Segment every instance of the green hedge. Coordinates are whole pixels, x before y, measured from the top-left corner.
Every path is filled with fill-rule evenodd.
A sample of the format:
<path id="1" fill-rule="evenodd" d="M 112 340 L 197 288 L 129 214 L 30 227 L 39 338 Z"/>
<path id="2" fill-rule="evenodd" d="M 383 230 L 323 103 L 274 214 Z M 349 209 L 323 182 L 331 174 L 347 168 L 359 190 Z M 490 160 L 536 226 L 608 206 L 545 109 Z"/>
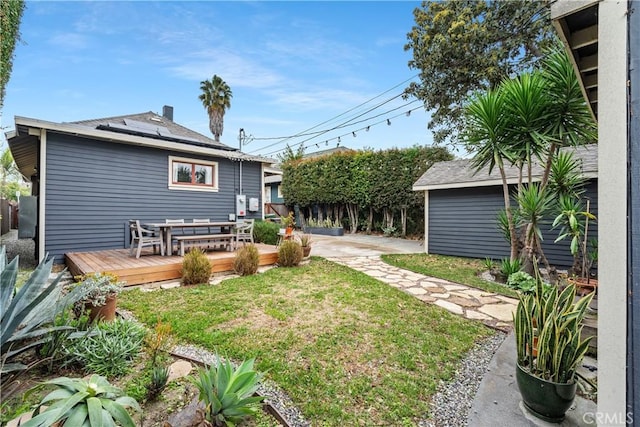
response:
<path id="1" fill-rule="evenodd" d="M 272 245 L 276 245 L 278 240 L 278 232 L 280 228 L 280 225 L 274 222 L 268 221 L 256 221 L 254 224 L 253 235 L 255 243 L 262 243 Z"/>

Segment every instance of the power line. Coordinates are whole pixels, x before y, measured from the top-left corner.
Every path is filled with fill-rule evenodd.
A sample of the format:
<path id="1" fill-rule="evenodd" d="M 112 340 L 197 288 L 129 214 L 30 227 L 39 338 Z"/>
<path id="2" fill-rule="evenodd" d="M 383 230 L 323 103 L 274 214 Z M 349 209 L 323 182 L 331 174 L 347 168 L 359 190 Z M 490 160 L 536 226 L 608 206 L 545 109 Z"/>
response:
<path id="1" fill-rule="evenodd" d="M 336 120 L 364 106 L 412 80 L 420 75 L 416 74 L 411 77 L 397 84 L 391 88 L 344 112 L 320 123 L 295 134 L 281 137 L 256 137 L 255 140 L 271 140 L 278 139 L 279 141 L 260 148 L 252 152 L 253 153 L 285 142 L 298 137 L 310 135 L 312 130 Z M 382 102 L 368 111 L 369 112 L 405 94 L 404 90 L 402 93 Z M 367 112 L 361 114 L 356 117 L 360 117 Z M 325 131 L 318 131 L 318 133 L 322 133 Z"/>
<path id="2" fill-rule="evenodd" d="M 323 142 L 312 143 L 307 145 L 303 146 L 303 150 L 315 146 L 318 148 L 323 144 L 328 147 L 330 141 L 338 140 L 336 146 L 340 146 L 341 140 L 343 137 L 347 137 L 351 135 L 356 138 L 356 132 L 369 131 L 371 127 L 386 123 L 387 125 L 391 125 L 391 120 L 401 116 L 410 116 L 411 112 L 419 110 L 424 107 L 420 106 L 414 108 L 387 118 L 381 120 L 377 122 L 368 124 L 368 125 L 328 139 Z M 265 156 L 269 156 L 277 154 L 286 151 L 286 146 L 285 148 L 264 154 Z M 298 147 L 300 147 L 304 141 L 301 143 L 297 143 Z M 363 121 L 370 120 L 368 119 Z"/>

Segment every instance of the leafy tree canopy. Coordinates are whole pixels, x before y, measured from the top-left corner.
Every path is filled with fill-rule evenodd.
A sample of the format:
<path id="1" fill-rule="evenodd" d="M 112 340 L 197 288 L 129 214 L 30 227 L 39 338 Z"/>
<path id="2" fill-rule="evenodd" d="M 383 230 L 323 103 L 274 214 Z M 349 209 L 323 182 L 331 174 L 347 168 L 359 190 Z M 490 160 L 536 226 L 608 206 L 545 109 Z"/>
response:
<path id="1" fill-rule="evenodd" d="M 435 143 L 456 142 L 457 130 L 462 124 L 462 108 L 471 94 L 479 90 L 485 90 L 496 87 L 502 80 L 534 65 L 541 59 L 544 48 L 554 40 L 553 32 L 548 15 L 548 2 L 535 0 L 486 1 L 467 0 L 449 0 L 445 1 L 426 1 L 414 11 L 415 25 L 407 36 L 409 41 L 404 48 L 413 52 L 413 59 L 409 61 L 409 68 L 420 70 L 420 83 L 412 83 L 407 89 L 407 93 L 423 101 L 426 109 L 431 111 L 431 120 L 427 127 L 434 132 Z"/>
<path id="2" fill-rule="evenodd" d="M 0 3 L 0 109 L 4 103 L 5 89 L 11 73 L 15 44 L 20 38 L 19 31 L 19 27 L 22 15 L 25 5 L 23 0 L 2 0 Z"/>

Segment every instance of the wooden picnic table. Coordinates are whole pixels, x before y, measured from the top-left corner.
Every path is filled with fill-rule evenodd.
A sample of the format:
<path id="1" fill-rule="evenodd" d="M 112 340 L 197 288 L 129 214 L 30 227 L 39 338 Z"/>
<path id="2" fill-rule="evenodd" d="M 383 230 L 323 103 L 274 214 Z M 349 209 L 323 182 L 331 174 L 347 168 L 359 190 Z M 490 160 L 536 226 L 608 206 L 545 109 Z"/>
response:
<path id="1" fill-rule="evenodd" d="M 237 222 L 227 221 L 220 222 L 199 222 L 169 223 L 163 222 L 145 223 L 145 226 L 149 228 L 158 228 L 164 239 L 167 250 L 165 252 L 166 256 L 173 256 L 172 231 L 174 229 L 186 229 L 207 228 L 209 229 L 214 228 L 218 228 L 221 230 L 217 233 L 213 233 L 206 236 L 210 236 L 218 234 L 222 237 L 230 236 L 231 232 L 231 229 L 237 225 Z M 229 227 L 229 231 L 226 233 L 222 230 Z M 198 236 L 198 234 L 194 234 L 194 236 Z"/>

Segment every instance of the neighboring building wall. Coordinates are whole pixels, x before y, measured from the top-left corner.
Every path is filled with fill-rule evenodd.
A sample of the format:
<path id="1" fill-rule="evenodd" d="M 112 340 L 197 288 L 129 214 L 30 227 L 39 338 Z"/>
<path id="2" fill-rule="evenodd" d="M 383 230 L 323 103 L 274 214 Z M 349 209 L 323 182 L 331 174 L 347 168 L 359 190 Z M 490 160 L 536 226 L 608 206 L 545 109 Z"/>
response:
<path id="1" fill-rule="evenodd" d="M 278 190 L 278 188 L 281 184 L 279 183 L 275 183 L 270 185 L 271 189 L 271 203 L 284 203 L 284 199 L 281 195 Z"/>
<path id="2" fill-rule="evenodd" d="M 428 206 L 428 249 L 429 253 L 477 258 L 489 257 L 495 260 L 508 257 L 510 253 L 509 245 L 497 228 L 496 215 L 505 206 L 501 186 L 456 189 L 430 190 Z M 551 264 L 564 268 L 570 267 L 573 261 L 569 248 L 569 239 L 554 244 L 560 229 L 550 230 L 553 218 L 549 218 L 547 225 L 543 229 L 543 250 Z M 591 199 L 590 211 L 597 216 L 597 204 L 596 181 L 588 183 L 585 196 Z M 597 223 L 589 222 L 589 236 L 595 238 L 597 234 Z"/>
<path id="3" fill-rule="evenodd" d="M 64 253 L 74 251 L 88 251 L 121 248 L 128 246 L 128 219 L 139 219 L 145 222 L 161 222 L 168 218 L 183 218 L 188 221 L 193 218 L 209 218 L 213 220 L 228 220 L 228 214 L 235 212 L 235 197 L 239 184 L 238 175 L 239 163 L 228 160 L 107 142 L 56 134 L 49 132 L 47 140 L 46 185 L 45 251 L 56 258 L 56 262 L 62 262 Z M 218 162 L 219 192 L 210 192 L 175 190 L 168 190 L 168 159 L 170 155 Z M 247 198 L 256 197 L 261 201 L 261 164 L 244 162 L 243 167 L 243 188 Z M 248 214 L 247 218 L 261 218 L 261 211 Z"/>

